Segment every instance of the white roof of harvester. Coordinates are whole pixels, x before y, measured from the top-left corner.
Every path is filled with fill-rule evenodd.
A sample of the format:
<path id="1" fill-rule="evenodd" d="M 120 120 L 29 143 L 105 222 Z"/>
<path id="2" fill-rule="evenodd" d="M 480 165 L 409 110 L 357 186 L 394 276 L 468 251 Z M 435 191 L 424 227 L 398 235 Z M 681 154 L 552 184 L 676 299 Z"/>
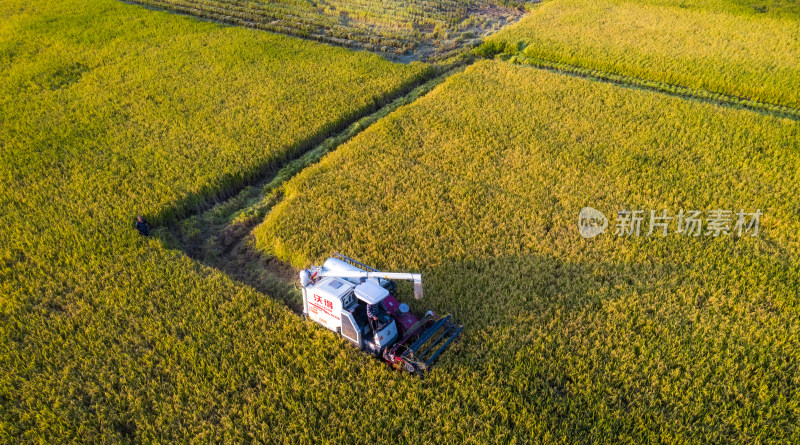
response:
<path id="1" fill-rule="evenodd" d="M 340 298 L 349 291 L 353 288 L 353 284 L 343 279 L 327 277 L 319 281 L 315 286 L 315 288 L 319 288 L 336 297 Z"/>
<path id="2" fill-rule="evenodd" d="M 374 281 L 369 280 L 355 286 L 354 292 L 357 298 L 369 304 L 375 304 L 381 301 L 389 295 L 389 292 Z"/>

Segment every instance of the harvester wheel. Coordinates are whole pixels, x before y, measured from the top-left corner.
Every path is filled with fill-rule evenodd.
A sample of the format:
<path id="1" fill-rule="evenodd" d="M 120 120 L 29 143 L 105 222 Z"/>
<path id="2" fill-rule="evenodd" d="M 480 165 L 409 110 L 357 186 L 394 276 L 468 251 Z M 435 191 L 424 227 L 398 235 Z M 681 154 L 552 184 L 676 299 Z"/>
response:
<path id="1" fill-rule="evenodd" d="M 412 363 L 408 362 L 403 362 L 403 369 L 408 372 L 411 373 L 415 373 L 417 370 L 415 366 Z"/>

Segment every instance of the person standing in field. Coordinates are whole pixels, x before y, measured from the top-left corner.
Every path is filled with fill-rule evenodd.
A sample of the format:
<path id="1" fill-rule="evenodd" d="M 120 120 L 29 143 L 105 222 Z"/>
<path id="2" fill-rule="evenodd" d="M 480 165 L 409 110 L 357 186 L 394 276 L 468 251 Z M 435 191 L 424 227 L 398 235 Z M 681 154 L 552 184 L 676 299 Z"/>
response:
<path id="1" fill-rule="evenodd" d="M 137 215 L 137 218 L 135 223 L 135 227 L 139 234 L 143 236 L 150 237 L 150 225 L 141 215 Z"/>

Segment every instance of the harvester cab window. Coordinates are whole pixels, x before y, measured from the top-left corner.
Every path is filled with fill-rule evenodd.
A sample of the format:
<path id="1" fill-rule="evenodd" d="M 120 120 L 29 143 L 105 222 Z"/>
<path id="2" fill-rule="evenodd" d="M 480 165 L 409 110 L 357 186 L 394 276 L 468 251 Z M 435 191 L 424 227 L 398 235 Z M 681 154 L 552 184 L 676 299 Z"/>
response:
<path id="1" fill-rule="evenodd" d="M 353 292 L 348 293 L 342 297 L 342 307 L 346 309 L 352 307 L 350 306 L 354 303 L 355 299 Z"/>
<path id="2" fill-rule="evenodd" d="M 366 312 L 366 304 L 360 301 L 359 301 L 352 313 L 354 318 L 357 323 L 362 329 L 362 333 L 366 334 L 370 330 Z"/>

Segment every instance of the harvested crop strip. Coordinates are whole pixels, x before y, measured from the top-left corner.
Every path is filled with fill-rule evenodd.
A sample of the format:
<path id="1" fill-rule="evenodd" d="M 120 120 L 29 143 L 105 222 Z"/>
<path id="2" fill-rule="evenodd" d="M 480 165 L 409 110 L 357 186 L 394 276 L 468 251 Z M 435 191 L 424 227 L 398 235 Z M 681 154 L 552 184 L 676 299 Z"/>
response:
<path id="1" fill-rule="evenodd" d="M 278 0 L 132 0 L 137 3 L 223 22 L 293 35 L 339 45 L 366 49 L 396 56 L 415 50 L 413 58 L 439 56 L 476 42 L 478 38 L 498 29 L 508 22 L 518 19 L 522 14 L 521 3 L 495 0 L 409 0 L 400 2 L 388 0 L 342 0 L 312 1 Z"/>

